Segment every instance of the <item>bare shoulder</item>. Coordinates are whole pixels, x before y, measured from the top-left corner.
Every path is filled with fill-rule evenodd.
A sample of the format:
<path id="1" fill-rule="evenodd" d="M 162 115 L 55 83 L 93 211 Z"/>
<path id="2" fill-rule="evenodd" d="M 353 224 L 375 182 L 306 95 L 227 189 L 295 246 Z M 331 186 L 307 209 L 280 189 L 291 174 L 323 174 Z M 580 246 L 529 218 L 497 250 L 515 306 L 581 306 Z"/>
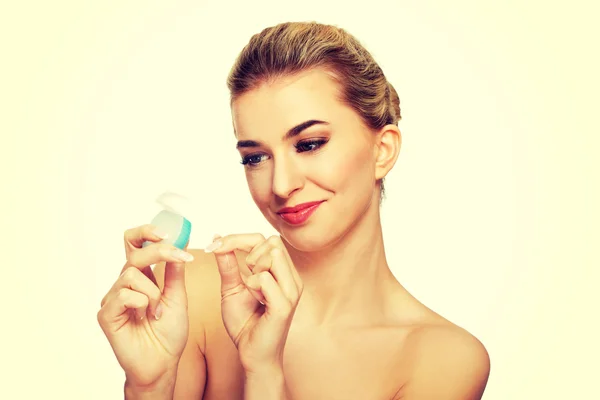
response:
<path id="1" fill-rule="evenodd" d="M 220 280 L 214 256 L 203 251 L 202 250 L 186 250 L 194 256 L 194 260 L 186 264 L 185 271 L 185 280 L 188 303 L 189 337 L 179 362 L 173 399 L 180 399 L 199 398 L 205 391 L 208 381 L 206 357 L 207 327 L 216 318 L 220 318 Z M 162 290 L 164 286 L 165 270 L 165 264 L 161 263 L 156 265 L 153 271 L 158 285 Z"/>
<path id="2" fill-rule="evenodd" d="M 480 340 L 466 330 L 449 322 L 444 323 L 426 324 L 415 327 L 407 337 L 405 349 L 410 360 L 409 374 L 408 379 L 402 389 L 402 398 L 432 399 L 436 398 L 470 400 L 481 399 L 486 385 L 490 370 L 490 360 L 487 350 Z"/>
<path id="3" fill-rule="evenodd" d="M 204 351 L 204 331 L 208 322 L 214 320 L 215 314 L 220 312 L 220 278 L 217 267 L 215 258 L 213 254 L 204 252 L 203 250 L 189 249 L 187 251 L 194 256 L 194 260 L 186 264 L 185 278 L 188 301 L 188 312 L 190 323 L 190 336 L 194 338 L 198 343 L 199 347 Z M 161 263 L 154 268 L 154 273 L 157 279 L 159 286 L 162 290 L 164 282 L 165 264 Z"/>

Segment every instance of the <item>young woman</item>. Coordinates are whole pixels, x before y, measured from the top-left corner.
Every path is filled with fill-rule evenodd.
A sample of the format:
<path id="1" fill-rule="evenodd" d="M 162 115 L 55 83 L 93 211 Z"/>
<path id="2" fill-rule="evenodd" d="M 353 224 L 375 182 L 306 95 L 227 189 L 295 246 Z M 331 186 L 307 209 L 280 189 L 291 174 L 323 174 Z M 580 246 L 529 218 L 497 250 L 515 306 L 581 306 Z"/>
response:
<path id="1" fill-rule="evenodd" d="M 380 218 L 380 205 L 384 178 L 396 162 L 401 144 L 399 98 L 370 54 L 350 34 L 336 27 L 314 23 L 284 23 L 267 29 L 252 37 L 233 67 L 228 80 L 234 131 L 252 199 L 279 234 L 268 239 L 259 234 L 240 234 L 218 237 L 204 250 L 181 251 L 161 242 L 162 234 L 147 224 L 125 232 L 127 261 L 119 278 L 104 298 L 97 318 L 126 374 L 125 393 L 126 399 L 341 399 L 408 399 L 481 399 L 489 373 L 489 357 L 483 345 L 475 337 L 421 304 L 394 277 L 386 261 Z M 142 249 L 145 240 L 157 242 Z M 150 264 L 158 264 L 153 273 Z"/>

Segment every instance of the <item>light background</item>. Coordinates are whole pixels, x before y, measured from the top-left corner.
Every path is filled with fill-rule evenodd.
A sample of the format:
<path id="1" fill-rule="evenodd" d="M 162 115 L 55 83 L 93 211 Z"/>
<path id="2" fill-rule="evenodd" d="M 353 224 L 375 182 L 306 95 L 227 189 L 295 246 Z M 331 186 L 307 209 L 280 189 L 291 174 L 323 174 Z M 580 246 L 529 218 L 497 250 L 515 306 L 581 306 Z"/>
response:
<path id="1" fill-rule="evenodd" d="M 397 278 L 425 304 L 479 336 L 491 355 L 492 371 L 484 399 L 600 399 L 597 385 L 600 331 L 598 325 L 599 212 L 598 109 L 599 79 L 597 9 L 594 1 L 385 1 L 351 2 L 306 0 L 291 2 L 114 1 L 4 2 L 0 8 L 0 146 L 1 178 L 2 291 L 0 399 L 122 399 L 122 373 L 95 319 L 99 303 L 123 264 L 122 231 L 149 221 L 158 209 L 152 200 L 164 190 L 174 190 L 195 199 L 197 207 L 191 248 L 204 247 L 213 233 L 272 231 L 252 203 L 234 145 L 225 79 L 235 57 L 252 34 L 278 22 L 312 20 L 339 25 L 358 37 L 376 57 L 401 98 L 403 143 L 400 159 L 387 180 L 388 197 L 382 210 L 389 261 Z"/>

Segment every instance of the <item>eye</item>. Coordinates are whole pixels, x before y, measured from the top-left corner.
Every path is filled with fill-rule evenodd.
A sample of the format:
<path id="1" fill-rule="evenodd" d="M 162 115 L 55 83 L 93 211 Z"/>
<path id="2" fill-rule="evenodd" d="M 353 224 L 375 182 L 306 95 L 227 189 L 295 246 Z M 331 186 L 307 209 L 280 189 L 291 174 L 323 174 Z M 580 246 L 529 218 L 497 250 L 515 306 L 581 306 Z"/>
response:
<path id="1" fill-rule="evenodd" d="M 312 140 L 307 140 L 299 142 L 295 146 L 297 150 L 297 152 L 310 152 L 316 150 L 324 145 L 328 141 L 325 139 L 310 139 Z"/>
<path id="2" fill-rule="evenodd" d="M 252 167 L 256 166 L 268 156 L 264 154 L 251 154 L 246 156 L 241 160 L 241 164 L 246 165 L 244 166 Z"/>

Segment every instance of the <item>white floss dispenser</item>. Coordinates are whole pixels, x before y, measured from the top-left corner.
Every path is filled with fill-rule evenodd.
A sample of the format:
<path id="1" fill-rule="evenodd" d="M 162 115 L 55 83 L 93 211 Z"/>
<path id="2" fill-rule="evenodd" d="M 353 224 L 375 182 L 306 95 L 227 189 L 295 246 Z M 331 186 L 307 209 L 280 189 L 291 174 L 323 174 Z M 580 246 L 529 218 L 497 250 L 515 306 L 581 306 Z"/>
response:
<path id="1" fill-rule="evenodd" d="M 188 215 L 190 208 L 190 203 L 188 199 L 180 195 L 170 192 L 165 192 L 158 197 L 156 201 L 163 209 L 152 219 L 151 224 L 157 227 L 168 236 L 160 242 L 164 243 L 168 243 L 178 248 L 183 250 L 189 240 L 191 232 L 191 222 L 183 216 Z M 153 243 L 149 241 L 143 242 L 143 248 Z"/>

